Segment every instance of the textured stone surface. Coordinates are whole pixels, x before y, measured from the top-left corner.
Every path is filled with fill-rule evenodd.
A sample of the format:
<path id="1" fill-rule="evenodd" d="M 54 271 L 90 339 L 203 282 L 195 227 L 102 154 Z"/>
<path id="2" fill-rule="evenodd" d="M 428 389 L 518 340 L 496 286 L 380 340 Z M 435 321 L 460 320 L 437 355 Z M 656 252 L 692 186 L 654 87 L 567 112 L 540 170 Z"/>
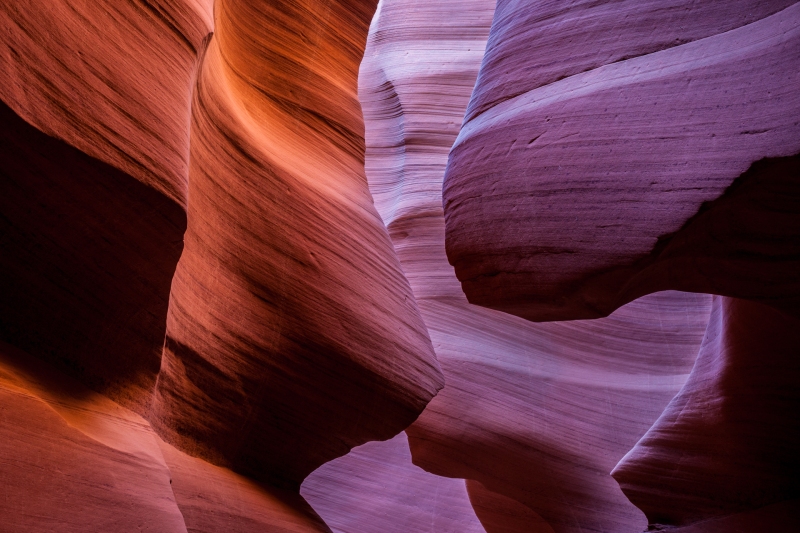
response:
<path id="1" fill-rule="evenodd" d="M 371 442 L 355 448 L 347 455 L 327 463 L 308 476 L 301 487 L 301 494 L 320 515 L 335 533 L 395 533 L 418 532 L 455 533 L 485 533 L 471 506 L 464 480 L 439 477 L 426 472 L 412 464 L 406 434 L 401 433 L 386 442 Z"/>
<path id="2" fill-rule="evenodd" d="M 110 532 L 186 533 L 187 529 L 170 487 L 170 473 L 159 450 L 158 439 L 144 419 L 11 346 L 0 343 L 0 477 L 3 481 L 0 485 L 0 531 L 7 533 L 54 531 L 69 533 Z"/>
<path id="3" fill-rule="evenodd" d="M 374 2 L 215 2 L 97 2 L 65 0 L 42 4 L 7 1 L 0 9 L 0 64 L 8 79 L 0 90 L 2 109 L 2 218 L 2 339 L 50 361 L 107 397 L 92 394 L 140 426 L 151 463 L 114 452 L 72 433 L 31 398 L 4 395 L 5 430 L 13 433 L 31 415 L 31 429 L 3 443 L 24 448 L 9 474 L 26 480 L 8 485 L 7 512 L 14 514 L 14 531 L 40 531 L 54 520 L 68 530 L 228 531 L 235 530 L 327 531 L 326 527 L 296 492 L 303 478 L 321 464 L 368 440 L 391 438 L 413 421 L 443 383 L 430 341 L 388 235 L 372 203 L 363 169 L 363 126 L 355 84 Z M 155 440 L 153 428 L 170 443 L 162 446 L 175 475 L 176 495 L 169 488 L 169 471 Z M 39 490 L 40 499 L 25 500 L 25 487 L 35 489 L 52 476 L 55 493 Z M 153 426 L 110 401 L 109 397 L 147 416 Z M 31 508 L 54 509 L 31 518 Z M 40 455 L 41 470 L 29 469 Z M 123 432 L 115 437 L 141 439 Z"/>
<path id="4" fill-rule="evenodd" d="M 762 304 L 731 298 L 715 297 L 710 321 L 696 362 L 688 381 L 650 430 L 617 466 L 613 474 L 630 500 L 646 513 L 652 524 L 681 525 L 761 507 L 800 496 L 800 461 L 796 453 L 800 443 L 800 425 L 796 422 L 800 408 L 800 324 L 798 320 Z"/>
<path id="5" fill-rule="evenodd" d="M 455 138 L 481 58 L 473 51 L 482 47 L 491 14 L 491 2 L 452 7 L 447 15 L 422 2 L 383 2 L 373 23 L 360 76 L 360 94 L 365 116 L 367 147 L 367 174 L 374 197 L 417 298 L 446 379 L 445 387 L 408 431 L 414 463 L 438 475 L 474 479 L 486 486 L 475 494 L 497 507 L 480 506 L 479 516 L 488 532 L 509 530 L 602 531 L 640 531 L 646 527 L 645 517 L 626 499 L 609 472 L 645 432 L 685 381 L 697 351 L 708 316 L 708 297 L 667 293 L 636 301 L 609 318 L 594 322 L 535 325 L 522 319 L 470 305 L 465 300 L 444 254 L 444 223 L 439 193 L 449 145 Z M 466 39 L 458 40 L 458 23 L 468 28 Z"/>
<path id="6" fill-rule="evenodd" d="M 133 176 L 184 206 L 187 190 L 190 105 L 198 58 L 212 29 L 212 0 L 147 1 L 129 0 L 95 2 L 91 0 L 53 0 L 45 4 L 23 0 L 9 0 L 0 5 L 0 68 L 6 78 L 0 90 L 0 99 L 36 128 L 62 140 L 84 152 Z"/>
<path id="7" fill-rule="evenodd" d="M 789 156 L 800 152 L 800 97 L 795 89 L 800 81 L 800 5 L 783 2 L 743 2 L 738 16 L 712 3 L 614 3 L 632 8 L 616 24 L 627 24 L 632 30 L 607 34 L 609 17 L 622 16 L 610 6 L 591 3 L 500 2 L 483 70 L 472 100 L 472 112 L 451 152 L 443 190 L 448 256 L 470 301 L 538 321 L 602 316 L 644 293 L 667 289 L 712 292 L 758 300 L 797 313 L 797 209 L 773 211 L 767 206 L 756 206 L 757 218 L 717 217 L 713 209 L 704 213 L 705 224 L 695 228 L 686 223 L 760 159 Z M 527 53 L 528 42 L 535 46 L 564 45 L 551 65 L 547 54 Z M 587 44 L 613 38 L 615 45 L 584 53 Z M 682 239 L 703 243 L 694 249 L 681 249 Z M 783 189 L 796 199 L 796 179 Z M 720 232 L 727 236 L 721 244 L 712 238 Z"/>
<path id="8" fill-rule="evenodd" d="M 163 455 L 172 475 L 171 487 L 184 519 L 188 533 L 212 533 L 225 532 L 248 533 L 327 533 L 331 531 L 302 498 L 295 492 L 279 490 L 259 484 L 227 469 L 212 465 L 200 459 L 192 457 L 159 440 Z"/>
<path id="9" fill-rule="evenodd" d="M 800 173 L 800 6 L 794 2 L 518 1 L 463 1 L 383 0 L 372 22 L 365 60 L 358 69 L 375 1 L 159 0 L 10 2 L 0 10 L 0 241 L 0 349 L 0 532 L 293 532 L 638 533 L 647 527 L 691 533 L 790 531 L 798 528 L 798 333 Z M 596 320 L 537 324 L 527 321 L 602 317 Z M 725 294 L 711 298 L 666 289 Z"/>
<path id="10" fill-rule="evenodd" d="M 161 436 L 176 447 L 271 484 L 297 489 L 303 478 L 320 465 L 369 440 L 390 438 L 413 421 L 443 383 L 425 327 L 381 221 L 374 209 L 363 173 L 362 123 L 356 96 L 356 76 L 372 8 L 370 3 L 301 4 L 220 2 L 217 6 L 216 32 L 205 57 L 193 107 L 189 206 L 185 248 L 173 280 L 164 354 L 150 419 Z M 315 28 L 313 41 L 291 28 Z"/>

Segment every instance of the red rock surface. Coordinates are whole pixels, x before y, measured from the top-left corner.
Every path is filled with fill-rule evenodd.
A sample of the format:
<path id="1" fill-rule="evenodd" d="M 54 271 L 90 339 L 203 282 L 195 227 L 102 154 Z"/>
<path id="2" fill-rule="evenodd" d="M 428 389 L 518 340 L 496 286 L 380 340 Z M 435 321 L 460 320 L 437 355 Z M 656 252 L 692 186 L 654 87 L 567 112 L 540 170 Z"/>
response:
<path id="1" fill-rule="evenodd" d="M 0 347 L 0 469 L 0 531 L 11 533 L 53 531 L 68 533 L 135 531 L 154 533 L 186 533 L 187 529 L 170 486 L 170 474 L 159 449 L 158 440 L 147 422 L 139 416 L 11 346 L 2 343 Z"/>
<path id="2" fill-rule="evenodd" d="M 14 531 L 71 530 L 229 531 L 233 530 L 328 531 L 296 491 L 303 478 L 316 467 L 368 440 L 391 438 L 413 421 L 443 383 L 430 341 L 386 230 L 372 204 L 363 169 L 363 125 L 356 93 L 357 72 L 374 3 L 215 2 L 211 3 L 104 2 L 60 1 L 43 5 L 12 1 L 0 7 L 0 61 L 9 78 L 0 91 L 2 118 L 2 338 L 56 365 L 106 397 L 82 388 L 65 402 L 80 403 L 87 394 L 140 433 L 116 432 L 112 443 L 74 433 L 27 393 L 3 400 L 7 449 L 20 455 L 7 472 L 20 483 L 7 485 L 6 511 L 15 515 Z M 153 429 L 169 441 L 162 456 Z M 136 410 L 152 424 L 112 402 L 110 398 Z M 39 489 L 50 477 L 55 493 Z M 175 471 L 173 497 L 167 465 Z M 116 441 L 132 438 L 133 451 Z M 31 431 L 18 433 L 30 416 Z"/>
<path id="3" fill-rule="evenodd" d="M 741 2 L 738 9 L 707 2 L 619 2 L 612 5 L 577 2 L 500 2 L 481 76 L 475 88 L 469 116 L 451 152 L 443 190 L 448 256 L 470 301 L 539 321 L 603 316 L 628 301 L 655 290 L 680 289 L 754 299 L 797 313 L 797 181 L 755 176 L 757 194 L 779 197 L 741 217 L 714 211 L 719 198 L 756 161 L 800 153 L 800 99 L 797 92 L 800 57 L 800 6 L 787 2 Z M 546 47 L 560 50 L 555 56 L 535 51 Z M 770 209 L 784 201 L 792 208 Z M 699 245 L 686 250 L 686 240 Z M 613 32 L 622 25 L 631 30 Z"/>
<path id="4" fill-rule="evenodd" d="M 390 438 L 413 421 L 443 383 L 429 339 L 386 232 L 372 204 L 363 171 L 362 123 L 356 96 L 356 75 L 372 7 L 369 3 L 330 4 L 322 10 L 317 4 L 221 3 L 217 6 L 216 34 L 205 57 L 193 107 L 188 225 L 184 251 L 173 280 L 164 354 L 150 419 L 161 436 L 178 448 L 272 484 L 297 489 L 304 477 L 319 466 L 369 440 Z M 291 32 L 292 24 L 315 28 L 313 41 Z"/>
<path id="5" fill-rule="evenodd" d="M 327 533 L 331 531 L 320 518 L 296 492 L 279 490 L 260 484 L 227 469 L 212 465 L 200 459 L 192 457 L 159 440 L 164 459 L 172 475 L 171 487 L 185 522 L 188 533 L 213 533 L 222 532 L 251 533 L 271 532 L 280 533 Z"/>
<path id="6" fill-rule="evenodd" d="M 467 480 L 467 484 L 470 500 L 477 515 L 488 532 L 496 533 L 553 533 L 552 527 L 542 518 L 526 506 L 512 499 L 488 490 L 481 483 L 474 480 Z"/>
<path id="7" fill-rule="evenodd" d="M 464 480 L 439 477 L 426 472 L 412 464 L 406 435 L 402 432 L 386 442 L 371 442 L 355 448 L 347 455 L 336 459 L 322 466 L 304 480 L 300 494 L 309 502 L 335 533 L 396 533 L 419 532 L 454 533 L 485 533 L 471 506 Z"/>

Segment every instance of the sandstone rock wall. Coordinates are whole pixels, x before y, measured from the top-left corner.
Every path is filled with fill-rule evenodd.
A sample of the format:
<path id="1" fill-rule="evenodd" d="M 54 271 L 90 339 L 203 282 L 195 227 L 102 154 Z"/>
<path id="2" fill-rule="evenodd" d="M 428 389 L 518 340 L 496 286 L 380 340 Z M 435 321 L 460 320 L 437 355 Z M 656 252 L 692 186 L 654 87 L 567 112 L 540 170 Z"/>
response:
<path id="1" fill-rule="evenodd" d="M 796 179 L 789 183 L 771 175 L 772 164 L 795 166 L 795 162 L 759 163 L 743 176 L 759 159 L 795 156 L 800 150 L 798 81 L 800 6 L 791 2 L 741 2 L 736 9 L 728 2 L 609 2 L 501 2 L 467 120 L 453 147 L 443 188 L 448 256 L 470 301 L 535 320 L 559 320 L 602 316 L 640 295 L 669 288 L 755 299 L 797 314 L 797 238 Z M 718 204 L 724 194 L 735 198 L 740 179 L 761 182 L 752 193 L 771 200 L 730 212 Z"/>
<path id="2" fill-rule="evenodd" d="M 223 531 L 330 531 L 296 491 L 305 475 L 364 441 L 392 438 L 414 420 L 443 383 L 430 341 L 382 221 L 373 207 L 363 169 L 363 126 L 357 95 L 357 74 L 374 2 L 97 2 L 62 0 L 47 3 L 7 2 L 0 8 L 0 64 L 7 79 L 0 90 L 2 128 L 0 162 L 1 334 L 19 359 L 42 358 L 77 380 L 62 399 L 48 397 L 63 375 L 40 387 L 12 380 L 3 394 L 3 480 L 3 501 L 4 531 Z M 81 416 L 80 425 L 51 411 L 60 402 Z"/>

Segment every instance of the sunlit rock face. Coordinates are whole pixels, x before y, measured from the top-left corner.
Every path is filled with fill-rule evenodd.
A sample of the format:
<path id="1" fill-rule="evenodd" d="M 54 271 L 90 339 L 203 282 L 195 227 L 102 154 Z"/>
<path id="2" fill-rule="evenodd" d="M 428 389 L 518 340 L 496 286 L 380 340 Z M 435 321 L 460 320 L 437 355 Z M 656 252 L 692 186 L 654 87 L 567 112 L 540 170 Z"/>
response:
<path id="1" fill-rule="evenodd" d="M 800 96 L 796 91 L 800 61 L 800 6 L 793 2 L 575 2 L 499 1 L 486 54 L 465 123 L 451 152 L 443 192 L 448 257 L 470 301 L 537 321 L 599 317 L 643 294 L 668 289 L 715 293 L 764 302 L 797 315 L 798 198 L 795 161 L 757 161 L 792 156 L 800 152 Z"/>
<path id="2" fill-rule="evenodd" d="M 357 94 L 357 76 L 374 2 L 92 2 L 60 0 L 46 3 L 6 2 L 0 8 L 0 64 L 6 77 L 0 91 L 0 231 L 0 339 L 9 344 L 2 357 L 2 522 L 14 531 L 331 531 L 297 492 L 303 479 L 311 470 L 367 441 L 394 437 L 412 422 L 444 383 L 426 330 L 383 223 L 373 205 L 363 169 L 363 125 Z M 21 377 L 16 367 L 43 365 Z"/>
<path id="3" fill-rule="evenodd" d="M 363 170 L 363 129 L 356 92 L 357 72 L 373 7 L 370 3 L 315 4 L 218 2 L 214 37 L 205 55 L 192 106 L 188 217 L 185 247 L 172 282 L 164 353 L 150 419 L 158 433 L 178 448 L 272 484 L 296 490 L 312 470 L 365 441 L 391 438 L 414 420 L 443 383 L 429 339 L 385 229 L 372 204 Z M 311 40 L 299 28 L 315 28 Z"/>

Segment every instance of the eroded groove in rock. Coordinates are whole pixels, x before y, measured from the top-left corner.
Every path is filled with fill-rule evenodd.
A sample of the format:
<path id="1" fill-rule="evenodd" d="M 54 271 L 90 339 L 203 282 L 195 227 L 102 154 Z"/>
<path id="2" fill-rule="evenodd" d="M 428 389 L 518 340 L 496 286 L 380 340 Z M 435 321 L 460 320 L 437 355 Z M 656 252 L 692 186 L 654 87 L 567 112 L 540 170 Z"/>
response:
<path id="1" fill-rule="evenodd" d="M 602 320 L 533 324 L 518 318 L 464 304 L 460 308 L 435 301 L 420 301 L 446 380 L 446 386 L 407 431 L 415 464 L 438 475 L 478 480 L 489 490 L 520 502 L 542 517 L 555 532 L 607 531 L 638 533 L 646 527 L 645 516 L 629 502 L 609 473 L 650 427 L 683 384 L 695 358 L 708 316 L 708 300 L 705 296 L 661 292 L 632 302 Z"/>
<path id="2" fill-rule="evenodd" d="M 372 25 L 360 78 L 360 94 L 365 115 L 367 147 L 367 175 L 380 213 L 387 224 L 400 260 L 417 298 L 446 379 L 446 386 L 407 431 L 414 463 L 437 475 L 476 480 L 487 488 L 493 505 L 501 500 L 506 517 L 485 511 L 484 527 L 491 533 L 517 529 L 564 532 L 607 531 L 638 533 L 646 527 L 646 517 L 627 500 L 609 472 L 647 430 L 684 382 L 697 352 L 708 317 L 708 297 L 667 292 L 636 301 L 604 320 L 542 325 L 467 304 L 446 257 L 440 190 L 448 148 L 456 136 L 478 68 L 483 42 L 475 38 L 490 25 L 492 2 L 449 5 L 384 0 Z"/>
<path id="3" fill-rule="evenodd" d="M 525 20 L 524 4 L 509 3 L 495 23 L 484 75 L 476 86 L 473 102 L 503 98 L 496 58 L 511 57 L 515 65 L 505 82 L 519 81 L 532 89 L 492 106 L 465 124 L 450 155 L 444 188 L 448 256 L 470 301 L 534 320 L 557 320 L 603 316 L 633 298 L 654 290 L 676 289 L 719 293 L 763 301 L 797 313 L 796 289 L 797 258 L 780 248 L 792 239 L 761 220 L 736 221 L 733 228 L 705 228 L 702 232 L 735 235 L 747 224 L 748 239 L 756 234 L 762 243 L 754 255 L 751 243 L 731 238 L 701 255 L 687 254 L 683 261 L 671 260 L 643 272 L 666 237 L 673 237 L 706 203 L 716 199 L 759 159 L 791 156 L 800 152 L 800 99 L 797 92 L 800 52 L 800 4 L 748 2 L 747 16 L 729 17 L 727 10 L 703 4 L 707 14 L 680 30 L 684 15 L 668 8 L 629 21 L 634 52 L 612 49 L 614 54 L 638 56 L 577 73 L 603 59 L 604 50 L 589 60 L 579 53 L 575 60 L 564 59 L 557 67 L 564 79 L 553 81 L 556 66 L 541 65 L 541 54 L 521 54 L 522 34 L 501 38 L 504 31 L 516 32 L 515 14 Z M 563 39 L 591 42 L 604 39 L 606 24 L 582 24 L 579 10 Z M 675 38 L 692 41 L 640 56 L 648 49 L 636 35 L 651 30 L 657 43 Z M 797 236 L 796 213 L 762 211 L 763 221 L 781 218 Z M 747 283 L 738 282 L 742 271 L 747 271 Z M 586 9 L 587 18 L 596 11 L 606 7 Z"/>
<path id="4" fill-rule="evenodd" d="M 715 297 L 708 328 L 695 365 L 687 382 L 656 423 L 615 469 L 613 474 L 630 500 L 644 511 L 652 524 L 684 525 L 800 497 L 800 462 L 796 452 L 800 444 L 800 426 L 795 418 L 800 409 L 800 361 L 797 356 L 800 349 L 800 325 L 796 319 L 764 305 L 739 299 Z"/>
<path id="5" fill-rule="evenodd" d="M 132 177 L 32 127 L 0 101 L 0 295 L 0 339 L 47 360 L 94 389 L 142 413 L 147 412 L 160 364 L 171 280 L 182 249 L 186 219 L 182 206 Z"/>
<path id="6" fill-rule="evenodd" d="M 406 435 L 402 432 L 386 442 L 371 442 L 355 448 L 348 454 L 324 465 L 307 477 L 301 488 L 301 494 L 322 517 L 335 533 L 396 533 L 419 532 L 454 533 L 485 533 L 470 505 L 464 481 L 459 479 L 449 479 L 433 475 L 412 464 Z"/>
<path id="7" fill-rule="evenodd" d="M 165 348 L 151 419 L 158 432 L 175 447 L 271 484 L 296 489 L 304 477 L 320 465 L 369 440 L 390 438 L 413 421 L 443 383 L 426 330 L 387 234 L 373 206 L 363 173 L 363 126 L 356 95 L 356 76 L 373 4 L 369 2 L 222 2 L 216 5 L 215 33 L 200 73 L 193 108 L 189 205 L 185 248 L 173 280 Z"/>

